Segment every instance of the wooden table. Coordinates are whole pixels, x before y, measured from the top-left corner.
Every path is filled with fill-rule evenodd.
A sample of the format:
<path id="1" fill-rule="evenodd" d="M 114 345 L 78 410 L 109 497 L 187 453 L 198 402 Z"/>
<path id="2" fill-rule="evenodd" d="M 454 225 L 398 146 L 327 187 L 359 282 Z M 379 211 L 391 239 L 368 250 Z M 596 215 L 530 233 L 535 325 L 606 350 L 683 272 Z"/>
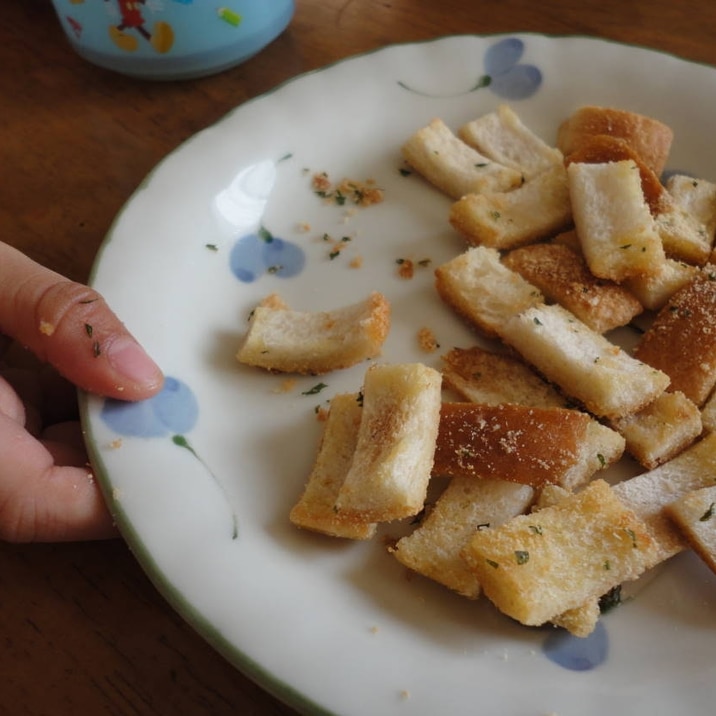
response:
<path id="1" fill-rule="evenodd" d="M 97 69 L 74 55 L 64 39 L 49 3 L 42 0 L 3 0 L 0 28 L 0 238 L 61 273 L 85 282 L 97 250 L 117 211 L 153 166 L 188 137 L 222 117 L 228 110 L 296 75 L 389 43 L 422 40 L 446 34 L 521 31 L 591 35 L 648 46 L 716 65 L 716 5 L 704 2 L 686 12 L 672 0 L 574 0 L 482 2 L 463 0 L 300 0 L 291 28 L 257 57 L 226 73 L 195 81 L 161 84 L 138 82 Z M 0 714 L 176 716 L 294 713 L 233 669 L 185 624 L 159 596 L 122 541 L 81 544 L 0 546 Z"/>

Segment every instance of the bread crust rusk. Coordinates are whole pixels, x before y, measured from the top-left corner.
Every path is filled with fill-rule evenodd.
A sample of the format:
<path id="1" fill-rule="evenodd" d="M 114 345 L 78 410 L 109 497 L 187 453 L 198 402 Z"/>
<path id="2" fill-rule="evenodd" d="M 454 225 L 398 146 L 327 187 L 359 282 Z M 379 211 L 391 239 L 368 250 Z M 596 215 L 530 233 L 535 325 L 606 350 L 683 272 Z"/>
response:
<path id="1" fill-rule="evenodd" d="M 584 138 L 577 148 L 565 157 L 566 164 L 576 163 L 599 164 L 629 160 L 635 163 L 640 173 L 642 192 L 652 215 L 656 215 L 666 207 L 670 200 L 669 194 L 656 173 L 644 162 L 639 154 L 628 141 L 622 138 L 608 135 L 596 135 Z"/>
<path id="2" fill-rule="evenodd" d="M 525 512 L 533 501 L 535 490 L 529 486 L 500 480 L 476 479 L 472 478 L 453 478 L 417 528 L 410 534 L 402 538 L 389 550 L 403 565 L 443 585 L 468 598 L 475 599 L 480 595 L 480 585 L 474 573 L 462 558 L 461 552 L 476 530 L 499 526 L 515 516 Z"/>
<path id="3" fill-rule="evenodd" d="M 666 180 L 668 210 L 663 211 L 657 218 L 657 223 L 667 255 L 673 258 L 701 266 L 708 262 L 713 248 L 716 225 L 716 185 L 705 180 L 681 175 L 673 175 Z"/>
<path id="4" fill-rule="evenodd" d="M 490 405 L 506 403 L 538 407 L 554 407 L 567 408 L 569 401 L 557 389 L 542 378 L 529 366 L 515 356 L 488 351 L 478 345 L 467 349 L 455 348 L 443 356 L 443 385 L 455 391 L 463 400 Z"/>
<path id="5" fill-rule="evenodd" d="M 485 247 L 474 247 L 435 269 L 436 289 L 442 300 L 473 326 L 489 337 L 497 335 L 501 325 L 514 314 L 530 306 L 544 302 L 544 298 L 539 290 L 516 273 L 502 264 L 500 254 L 496 249 Z"/>
<path id="6" fill-rule="evenodd" d="M 637 579 L 654 560 L 656 548 L 653 539 L 642 520 L 619 500 L 605 481 L 595 480 L 582 490 L 534 514 L 518 516 L 500 527 L 477 532 L 463 551 L 463 555 L 475 572 L 485 594 L 501 611 L 524 624 L 536 626 L 548 622 L 571 609 L 581 607 L 594 597 L 598 597 L 625 581 Z"/>
<path id="7" fill-rule="evenodd" d="M 667 514 L 682 533 L 693 549 L 704 561 L 712 571 L 716 572 L 716 485 L 695 490 L 685 495 L 665 508 Z"/>
<path id="8" fill-rule="evenodd" d="M 627 452 L 646 468 L 652 469 L 674 457 L 687 447 L 701 435 L 703 427 L 699 408 L 680 391 L 667 391 L 658 396 L 653 402 L 636 412 L 613 421 L 610 426 L 625 438 Z"/>
<path id="9" fill-rule="evenodd" d="M 558 128 L 556 145 L 566 156 L 577 150 L 587 139 L 599 135 L 606 135 L 623 139 L 630 145 L 657 176 L 661 175 L 666 165 L 673 140 L 673 130 L 667 125 L 655 118 L 627 110 L 601 106 L 587 105 L 577 109 Z"/>
<path id="10" fill-rule="evenodd" d="M 360 540 L 372 538 L 376 531 L 376 524 L 348 518 L 335 509 L 335 503 L 353 459 L 358 431 L 362 415 L 362 408 L 359 400 L 360 396 L 356 394 L 338 394 L 332 398 L 320 443 L 309 477 L 301 496 L 289 513 L 290 520 L 295 526 L 336 537 Z"/>
<path id="11" fill-rule="evenodd" d="M 437 118 L 414 133 L 402 146 L 402 155 L 406 162 L 430 183 L 452 198 L 457 199 L 468 193 L 491 191 L 507 191 L 522 184 L 523 178 L 521 172 L 513 168 L 507 167 L 485 156 L 459 139 L 441 119 Z"/>
<path id="12" fill-rule="evenodd" d="M 482 245 L 503 249 L 515 248 L 552 235 L 571 225 L 572 215 L 567 177 L 564 166 L 559 164 L 539 174 L 517 188 L 507 192 L 471 193 L 464 196 L 452 205 L 449 216 L 450 224 L 472 245 Z"/>
<path id="13" fill-rule="evenodd" d="M 702 406 L 716 384 L 716 266 L 708 265 L 692 281 L 676 293 L 662 309 L 649 329 L 642 337 L 634 352 L 635 357 L 669 375 L 671 382 L 670 389 L 682 392 L 698 406 Z"/>
<path id="14" fill-rule="evenodd" d="M 667 515 L 665 509 L 668 505 L 692 491 L 704 487 L 713 486 L 716 472 L 716 433 L 710 433 L 669 461 L 650 471 L 616 484 L 613 489 L 618 498 L 638 514 L 645 522 L 649 531 L 657 543 L 657 550 L 652 567 L 684 550 L 688 546 L 686 540 Z"/>
<path id="15" fill-rule="evenodd" d="M 490 158 L 504 165 L 519 170 L 527 181 L 555 166 L 563 163 L 563 155 L 557 148 L 549 145 L 523 123 L 515 111 L 506 104 L 501 104 L 495 111 L 484 114 L 458 128 L 457 134 L 465 142 Z"/>
<path id="16" fill-rule="evenodd" d="M 510 251 L 503 259 L 504 264 L 521 275 L 529 282 L 539 288 L 548 300 L 559 303 L 573 313 L 592 329 L 600 333 L 628 324 L 632 319 L 643 311 L 643 307 L 635 296 L 622 286 L 614 282 L 595 277 L 580 254 L 563 244 L 535 244 Z"/>
<path id="17" fill-rule="evenodd" d="M 347 519 L 355 519 L 366 522 L 392 521 L 417 514 L 422 510 L 431 473 L 440 416 L 441 392 L 441 373 L 420 363 L 409 364 L 376 364 L 369 367 L 365 375 L 363 390 L 363 408 L 353 460 L 336 500 L 336 510 Z"/>
<path id="18" fill-rule="evenodd" d="M 506 404 L 492 406 L 470 403 L 443 403 L 432 472 L 443 477 L 469 476 L 513 481 L 539 488 L 546 484 L 555 483 L 570 489 L 586 482 L 598 471 L 622 456 L 624 440 L 608 428 L 598 424 L 587 413 L 563 408 L 540 408 Z"/>
<path id="19" fill-rule="evenodd" d="M 664 249 L 653 217 L 643 194 L 638 166 L 632 159 L 595 164 L 573 162 L 568 165 L 569 190 L 575 227 L 585 259 L 592 273 L 597 277 L 620 282 L 630 277 L 654 273 L 665 260 Z"/>
<path id="20" fill-rule="evenodd" d="M 252 313 L 248 330 L 236 355 L 238 362 L 272 371 L 316 375 L 345 368 L 379 355 L 390 328 L 390 304 L 383 294 L 374 291 L 365 299 L 354 304 L 332 310 L 312 313 L 292 310 L 274 294 L 266 298 Z"/>
<path id="21" fill-rule="evenodd" d="M 632 277 L 624 281 L 623 285 L 637 297 L 646 310 L 659 311 L 676 292 L 690 282 L 698 271 L 698 267 L 673 259 L 667 258 L 654 274 Z"/>
<path id="22" fill-rule="evenodd" d="M 570 312 L 558 305 L 534 306 L 512 317 L 500 327 L 500 337 L 519 352 L 525 361 L 531 364 L 546 378 L 560 387 L 565 394 L 580 402 L 591 412 L 599 417 L 618 418 L 640 409 L 660 395 L 669 384 L 669 377 L 663 372 L 635 358 L 580 321 Z"/>

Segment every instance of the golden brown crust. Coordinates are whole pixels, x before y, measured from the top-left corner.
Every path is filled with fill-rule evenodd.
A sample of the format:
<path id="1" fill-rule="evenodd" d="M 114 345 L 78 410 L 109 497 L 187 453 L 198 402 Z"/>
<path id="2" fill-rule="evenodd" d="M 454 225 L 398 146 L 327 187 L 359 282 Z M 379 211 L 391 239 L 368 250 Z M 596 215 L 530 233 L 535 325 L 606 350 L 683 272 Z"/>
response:
<path id="1" fill-rule="evenodd" d="M 644 523 L 629 509 L 622 504 L 604 480 L 595 480 L 583 490 L 535 514 L 516 517 L 500 527 L 476 533 L 462 553 L 474 570 L 486 596 L 504 613 L 527 625 L 540 625 L 584 604 L 590 599 L 600 596 L 624 581 L 637 578 L 654 560 L 655 544 Z"/>
<path id="2" fill-rule="evenodd" d="M 698 406 L 702 406 L 716 383 L 716 281 L 713 276 L 714 267 L 708 266 L 686 286 L 676 293 L 661 310 L 651 327 L 643 336 L 634 354 L 638 359 L 666 373 L 671 379 L 670 390 L 682 392 Z"/>
<path id="3" fill-rule="evenodd" d="M 358 394 L 338 394 L 332 399 L 318 451 L 307 483 L 301 496 L 289 514 L 290 521 L 299 527 L 332 536 L 353 539 L 370 539 L 377 529 L 375 524 L 349 518 L 337 512 L 335 506 L 339 492 L 353 459 L 362 412 Z"/>
<path id="4" fill-rule="evenodd" d="M 504 263 L 542 291 L 549 300 L 559 303 L 573 313 L 592 329 L 600 333 L 604 333 L 614 328 L 627 324 L 644 309 L 635 296 L 617 283 L 595 277 L 580 254 L 563 244 L 536 244 L 511 251 L 503 259 Z"/>
<path id="5" fill-rule="evenodd" d="M 585 106 L 578 109 L 559 126 L 557 140 L 557 146 L 566 156 L 573 153 L 587 140 L 594 136 L 605 135 L 622 139 L 628 143 L 657 176 L 661 175 L 666 164 L 673 139 L 673 131 L 669 126 L 654 118 L 626 110 L 595 106 Z"/>
<path id="6" fill-rule="evenodd" d="M 473 476 L 477 478 L 502 479 L 540 487 L 547 483 L 559 483 L 581 457 L 579 445 L 584 438 L 591 418 L 583 412 L 558 408 L 538 408 L 507 404 L 491 406 L 471 403 L 443 403 L 434 460 L 433 474 L 444 476 Z"/>
<path id="7" fill-rule="evenodd" d="M 522 361 L 510 355 L 494 353 L 477 346 L 468 349 L 454 348 L 443 356 L 443 382 L 445 386 L 451 388 L 466 401 L 485 404 L 511 403 L 539 407 L 567 407 L 568 400 Z"/>

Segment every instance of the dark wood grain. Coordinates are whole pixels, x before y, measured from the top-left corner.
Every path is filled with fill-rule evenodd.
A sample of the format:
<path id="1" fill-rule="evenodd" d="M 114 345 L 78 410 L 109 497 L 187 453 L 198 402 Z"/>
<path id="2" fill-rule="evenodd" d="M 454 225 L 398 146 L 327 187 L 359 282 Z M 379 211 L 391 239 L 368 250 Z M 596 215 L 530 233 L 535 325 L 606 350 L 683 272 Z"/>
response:
<path id="1" fill-rule="evenodd" d="M 65 41 L 49 3 L 42 0 L 4 0 L 0 28 L 0 238 L 74 280 L 87 280 L 96 252 L 116 213 L 154 165 L 191 135 L 219 119 L 232 108 L 296 75 L 389 43 L 422 40 L 447 34 L 522 31 L 589 35 L 648 46 L 705 63 L 716 64 L 716 4 L 702 2 L 687 11 L 672 0 L 552 0 L 549 4 L 525 0 L 503 0 L 494 3 L 458 0 L 299 0 L 295 20 L 283 35 L 253 59 L 225 73 L 199 80 L 170 83 L 137 82 L 97 68 L 77 57 Z M 102 543 L 16 546 L 0 545 L 0 714 L 64 716 L 110 714 L 114 716 L 283 715 L 294 713 L 232 668 L 179 618 L 152 586 L 125 545 L 120 540 Z"/>

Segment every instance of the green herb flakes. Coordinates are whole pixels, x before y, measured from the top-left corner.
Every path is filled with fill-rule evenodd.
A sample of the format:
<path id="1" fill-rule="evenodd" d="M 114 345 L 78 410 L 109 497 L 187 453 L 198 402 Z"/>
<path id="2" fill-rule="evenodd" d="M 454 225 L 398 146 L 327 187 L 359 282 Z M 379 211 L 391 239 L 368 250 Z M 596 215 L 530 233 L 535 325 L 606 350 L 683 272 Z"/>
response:
<path id="1" fill-rule="evenodd" d="M 308 390 L 301 393 L 303 395 L 315 395 L 319 393 L 323 390 L 328 387 L 327 384 L 321 382 L 317 384 Z"/>

